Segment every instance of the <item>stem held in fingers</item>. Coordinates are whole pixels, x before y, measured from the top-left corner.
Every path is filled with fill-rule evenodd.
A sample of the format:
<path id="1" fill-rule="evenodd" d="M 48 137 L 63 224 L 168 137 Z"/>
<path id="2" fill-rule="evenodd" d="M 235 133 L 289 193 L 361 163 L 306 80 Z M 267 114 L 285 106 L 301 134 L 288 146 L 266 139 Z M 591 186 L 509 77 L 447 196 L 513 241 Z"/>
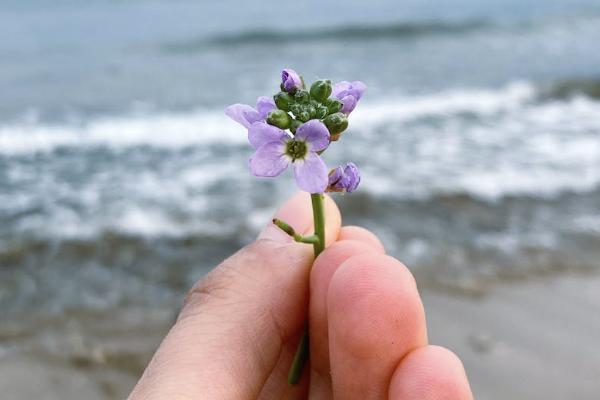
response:
<path id="1" fill-rule="evenodd" d="M 311 194 L 312 207 L 315 231 L 315 235 L 318 239 L 313 245 L 315 258 L 325 249 L 325 220 L 324 197 L 322 193 Z M 288 383 L 294 385 L 298 383 L 302 375 L 303 370 L 309 357 L 309 336 L 308 325 L 306 323 L 301 340 L 288 375 Z"/>

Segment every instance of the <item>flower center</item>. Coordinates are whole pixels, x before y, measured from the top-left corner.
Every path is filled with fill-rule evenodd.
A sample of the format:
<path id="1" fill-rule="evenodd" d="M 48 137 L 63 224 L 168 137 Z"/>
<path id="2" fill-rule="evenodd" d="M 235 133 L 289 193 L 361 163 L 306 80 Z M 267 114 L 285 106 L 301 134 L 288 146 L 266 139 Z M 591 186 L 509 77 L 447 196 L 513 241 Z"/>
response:
<path id="1" fill-rule="evenodd" d="M 295 161 L 297 159 L 303 159 L 306 155 L 308 151 L 307 144 L 303 141 L 299 141 L 291 140 L 286 143 L 286 148 L 285 153 L 292 158 L 292 161 Z"/>

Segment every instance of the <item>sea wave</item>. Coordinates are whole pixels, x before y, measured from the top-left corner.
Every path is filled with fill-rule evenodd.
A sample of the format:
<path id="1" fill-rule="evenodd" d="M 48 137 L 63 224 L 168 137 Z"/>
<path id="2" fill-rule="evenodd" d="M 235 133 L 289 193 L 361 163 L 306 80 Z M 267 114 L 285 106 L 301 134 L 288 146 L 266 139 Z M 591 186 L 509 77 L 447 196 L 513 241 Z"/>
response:
<path id="1" fill-rule="evenodd" d="M 420 36 L 446 34 L 454 34 L 465 33 L 495 25 L 492 21 L 485 19 L 468 19 L 461 21 L 454 21 L 398 22 L 374 25 L 342 25 L 334 27 L 324 27 L 307 30 L 284 30 L 262 29 L 217 35 L 207 38 L 199 38 L 163 44 L 162 49 L 168 52 L 185 52 L 209 45 L 227 45 L 232 46 L 254 44 L 267 44 L 291 42 L 300 42 L 330 40 L 369 40 L 387 38 L 411 38 Z"/>
<path id="2" fill-rule="evenodd" d="M 512 21 L 483 17 L 452 20 L 435 19 L 419 21 L 397 21 L 372 25 L 359 23 L 345 24 L 327 27 L 314 27 L 307 29 L 257 28 L 185 39 L 167 42 L 160 45 L 160 50 L 169 53 L 188 53 L 215 46 L 271 45 L 276 44 L 331 41 L 349 41 L 356 42 L 386 39 L 407 40 L 431 36 L 442 36 L 446 37 L 473 33 L 497 31 L 510 34 L 516 31 L 536 31 L 540 29 L 560 29 L 571 26 L 574 20 L 582 24 L 595 25 L 600 17 L 600 13 L 596 11 L 591 11 L 586 14 L 573 15 L 571 14 L 553 17 L 526 19 L 516 19 Z"/>
<path id="3" fill-rule="evenodd" d="M 574 96 L 579 96 L 583 95 L 595 99 L 600 99 L 600 76 L 594 76 L 583 79 L 570 79 L 540 88 L 540 99 L 567 99 Z"/>
<path id="4" fill-rule="evenodd" d="M 375 194 L 400 198 L 421 198 L 439 194 L 469 194 L 491 201 L 507 196 L 554 196 L 565 191 L 582 192 L 593 190 L 600 185 L 600 141 L 597 136 L 600 123 L 600 101 L 581 94 L 565 98 L 540 98 L 541 90 L 527 82 L 516 82 L 498 89 L 461 89 L 420 96 L 399 96 L 366 101 L 351 116 L 352 126 L 343 155 L 333 146 L 327 162 L 343 162 L 352 159 L 359 164 L 364 176 L 362 189 Z M 110 174 L 124 186 L 136 188 L 134 192 L 139 199 L 152 198 L 168 189 L 165 204 L 199 202 L 198 190 L 216 190 L 222 185 L 240 187 L 250 149 L 246 147 L 246 134 L 242 128 L 228 119 L 221 110 L 202 109 L 189 112 L 95 118 L 83 123 L 54 125 L 33 121 L 0 125 L 0 162 L 8 166 L 5 177 L 13 188 L 26 187 L 39 178 L 39 171 L 29 166 L 30 154 L 46 154 L 46 168 L 53 163 L 64 171 L 68 157 L 79 163 L 91 157 L 100 160 L 110 155 L 116 165 L 98 168 L 97 176 L 88 172 L 77 178 L 85 181 L 87 186 L 73 185 L 72 199 L 95 199 L 97 189 L 106 187 L 106 174 Z M 6 200 L 1 208 L 11 215 L 35 203 L 36 186 L 26 191 L 9 191 L 0 197 Z M 40 199 L 46 198 L 49 191 L 67 187 L 53 185 L 54 179 L 75 179 L 71 177 L 53 177 L 46 186 L 40 186 Z M 148 231 L 153 229 L 143 226 L 143 219 L 133 217 L 126 225 Z M 145 168 L 143 174 L 129 163 L 128 157 L 134 157 Z M 55 157 L 51 152 L 69 149 Z M 166 221 L 160 231 L 169 230 Z"/>
<path id="5" fill-rule="evenodd" d="M 100 146 L 122 148 L 140 146 L 147 146 L 163 148 L 177 148 L 215 143 L 226 145 L 244 143 L 246 138 L 237 125 L 226 117 L 221 109 L 199 109 L 188 112 L 160 112 L 152 114 L 136 114 L 120 116 L 107 116 L 90 119 L 80 123 L 66 123 L 54 124 L 34 120 L 8 122 L 0 125 L 0 154 L 14 154 L 52 151 L 58 148 Z M 358 128 L 378 126 L 389 121 L 404 122 L 432 116 L 444 118 L 459 114 L 470 113 L 477 116 L 483 116 L 505 111 L 515 110 L 534 100 L 538 92 L 532 84 L 524 82 L 515 82 L 496 90 L 488 89 L 460 89 L 420 96 L 400 96 L 376 99 L 365 103 L 352 115 L 352 126 Z M 570 103 L 564 103 L 566 109 Z"/>

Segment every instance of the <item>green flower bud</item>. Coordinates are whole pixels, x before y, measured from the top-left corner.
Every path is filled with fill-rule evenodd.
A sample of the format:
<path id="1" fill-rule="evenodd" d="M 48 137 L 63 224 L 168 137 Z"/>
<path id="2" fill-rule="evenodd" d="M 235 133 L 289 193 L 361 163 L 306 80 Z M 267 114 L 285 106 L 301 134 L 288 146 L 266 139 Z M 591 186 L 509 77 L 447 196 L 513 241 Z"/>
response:
<path id="1" fill-rule="evenodd" d="M 342 113 L 335 113 L 327 116 L 323 121 L 323 122 L 327 127 L 329 131 L 332 136 L 338 135 L 348 128 L 348 121 L 346 116 Z"/>
<path id="2" fill-rule="evenodd" d="M 295 133 L 297 129 L 302 123 L 302 122 L 298 120 L 292 119 L 291 122 L 290 131 L 295 134 Z"/>
<path id="3" fill-rule="evenodd" d="M 308 111 L 303 111 L 301 112 L 300 112 L 297 118 L 301 121 L 304 122 L 306 122 L 311 119 L 310 114 Z"/>
<path id="4" fill-rule="evenodd" d="M 308 103 L 310 100 L 310 95 L 308 91 L 299 89 L 295 92 L 295 96 L 294 94 L 296 101 L 297 101 L 301 103 Z"/>
<path id="5" fill-rule="evenodd" d="M 295 103 L 290 104 L 289 111 L 293 113 L 296 117 L 301 112 L 303 108 L 302 105 L 299 104 L 294 102 Z"/>
<path id="6" fill-rule="evenodd" d="M 290 111 L 290 106 L 294 101 L 293 97 L 288 94 L 289 93 L 283 92 L 279 92 L 273 97 L 276 105 L 278 109 L 285 111 Z"/>
<path id="7" fill-rule="evenodd" d="M 332 86 L 330 80 L 318 80 L 311 85 L 310 92 L 311 97 L 321 102 L 326 101 L 332 92 Z"/>
<path id="8" fill-rule="evenodd" d="M 315 117 L 316 111 L 316 107 L 315 107 L 311 104 L 306 107 L 306 110 L 309 114 L 311 118 Z"/>
<path id="9" fill-rule="evenodd" d="M 318 119 L 322 119 L 326 117 L 328 114 L 328 109 L 327 107 L 323 105 L 319 105 L 318 107 L 317 105 L 316 111 L 314 116 Z"/>
<path id="10" fill-rule="evenodd" d="M 337 99 L 328 99 L 325 103 L 328 109 L 328 114 L 333 114 L 338 112 L 342 109 L 343 105 L 343 103 Z"/>
<path id="11" fill-rule="evenodd" d="M 281 129 L 288 129 L 291 124 L 291 118 L 285 111 L 281 110 L 273 110 L 268 114 L 267 119 L 267 123 L 268 123 Z"/>

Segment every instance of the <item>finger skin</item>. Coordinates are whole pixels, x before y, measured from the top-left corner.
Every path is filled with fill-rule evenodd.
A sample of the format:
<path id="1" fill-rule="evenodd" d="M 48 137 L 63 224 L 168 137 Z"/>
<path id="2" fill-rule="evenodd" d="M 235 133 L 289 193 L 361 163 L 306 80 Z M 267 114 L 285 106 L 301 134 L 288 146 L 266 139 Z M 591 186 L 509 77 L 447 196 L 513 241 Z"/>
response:
<path id="1" fill-rule="evenodd" d="M 307 399 L 310 381 L 309 376 L 309 368 L 305 368 L 304 372 L 298 384 L 292 386 L 288 382 L 288 373 L 296 351 L 300 342 L 300 335 L 285 343 L 283 347 L 279 358 L 275 367 L 265 383 L 257 400 L 270 400 L 274 399 L 289 400 L 302 400 Z"/>
<path id="2" fill-rule="evenodd" d="M 308 307 L 308 285 L 310 268 L 313 258 L 311 246 L 298 243 L 290 243 L 285 236 L 269 236 L 268 229 L 261 239 L 241 250 L 212 271 L 192 288 L 177 322 L 166 337 L 131 395 L 129 399 L 235 399 L 256 398 L 287 347 L 283 346 L 298 335 L 305 323 Z M 290 218 L 300 229 L 309 229 L 312 225 L 309 196 L 296 195 L 277 212 L 277 218 Z M 336 205 L 330 199 L 325 202 L 328 221 L 327 234 L 335 239 L 338 235 L 341 221 Z"/>
<path id="3" fill-rule="evenodd" d="M 311 378 L 311 386 L 310 399 L 316 399 L 330 397 L 331 389 L 327 311 L 327 295 L 331 279 L 338 267 L 345 261 L 351 257 L 366 254 L 382 254 L 381 248 L 372 246 L 372 241 L 369 237 L 367 243 L 356 240 L 343 240 L 335 243 L 324 251 L 316 260 L 312 268 L 310 278 L 310 296 L 309 317 L 310 335 L 311 367 L 312 371 Z M 359 236 L 360 240 L 364 238 Z"/>
<path id="4" fill-rule="evenodd" d="M 449 350 L 442 347 L 429 345 L 410 352 L 401 362 L 394 373 L 390 386 L 389 400 L 411 400 L 415 399 L 426 400 L 472 400 L 473 398 L 463 365 L 459 358 Z"/>
<path id="5" fill-rule="evenodd" d="M 374 234 L 368 230 L 364 228 L 356 226 L 343 226 L 340 231 L 338 237 L 338 241 L 347 240 L 353 240 L 365 243 L 370 245 L 376 249 L 381 253 L 385 255 L 385 249 L 382 243 L 378 237 Z"/>
<path id="6" fill-rule="evenodd" d="M 369 254 L 352 257 L 344 262 L 333 275 L 328 292 L 328 314 L 331 366 L 334 398 L 347 399 L 384 399 L 388 396 L 389 383 L 396 367 L 404 356 L 414 349 L 427 344 L 427 339 L 424 312 L 414 279 L 406 267 L 390 256 Z"/>

